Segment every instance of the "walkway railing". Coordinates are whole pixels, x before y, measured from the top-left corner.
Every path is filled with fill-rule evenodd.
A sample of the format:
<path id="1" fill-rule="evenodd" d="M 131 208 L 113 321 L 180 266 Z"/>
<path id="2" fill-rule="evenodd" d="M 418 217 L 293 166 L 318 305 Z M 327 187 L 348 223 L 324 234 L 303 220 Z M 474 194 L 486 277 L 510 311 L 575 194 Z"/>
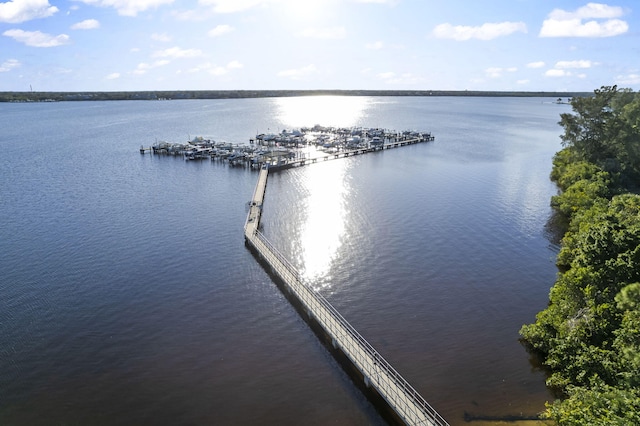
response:
<path id="1" fill-rule="evenodd" d="M 362 374 L 366 385 L 374 388 L 395 412 L 407 425 L 448 426 L 448 424 L 427 402 L 357 331 L 322 295 L 304 283 L 298 271 L 273 245 L 258 229 L 269 169 L 265 168 L 260 173 L 245 225 L 245 240 L 269 266 L 272 272 L 282 280 L 286 289 L 297 299 L 308 315 L 318 323 L 331 339 L 334 347 L 341 350 Z"/>

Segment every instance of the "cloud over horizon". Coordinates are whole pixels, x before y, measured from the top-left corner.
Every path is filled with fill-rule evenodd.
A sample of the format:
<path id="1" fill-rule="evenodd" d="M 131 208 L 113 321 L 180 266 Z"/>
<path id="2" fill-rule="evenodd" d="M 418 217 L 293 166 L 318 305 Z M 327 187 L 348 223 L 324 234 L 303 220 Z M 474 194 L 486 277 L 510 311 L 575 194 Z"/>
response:
<path id="1" fill-rule="evenodd" d="M 626 33 L 629 27 L 627 22 L 616 18 L 621 17 L 624 13 L 623 9 L 620 7 L 597 3 L 588 3 L 587 5 L 579 8 L 575 12 L 570 12 L 560 9 L 554 9 L 544 21 L 539 34 L 540 37 L 611 37 Z"/>

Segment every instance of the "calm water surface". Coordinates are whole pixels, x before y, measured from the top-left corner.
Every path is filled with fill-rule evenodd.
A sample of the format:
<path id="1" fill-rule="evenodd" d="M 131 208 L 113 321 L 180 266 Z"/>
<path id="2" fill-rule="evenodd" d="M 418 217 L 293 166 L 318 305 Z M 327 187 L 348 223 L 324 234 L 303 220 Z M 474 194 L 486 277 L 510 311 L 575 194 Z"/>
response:
<path id="1" fill-rule="evenodd" d="M 452 425 L 464 424 L 463 413 L 486 416 L 535 414 L 551 396 L 544 387 L 544 374 L 534 368 L 518 339 L 518 329 L 544 307 L 555 276 L 555 248 L 546 237 L 545 226 L 550 214 L 549 199 L 556 191 L 548 179 L 552 154 L 560 148 L 558 116 L 570 108 L 541 98 L 450 98 L 320 97 L 276 99 L 0 104 L 0 425 L 90 424 L 104 425 L 247 424 L 384 424 L 244 246 L 242 227 L 258 173 L 216 162 L 185 162 L 181 159 L 138 154 L 138 148 L 161 139 L 180 142 L 197 135 L 244 143 L 257 133 L 310 125 L 361 126 L 433 131 L 437 141 L 275 173 L 270 177 L 263 219 L 264 232 L 303 274 Z"/>

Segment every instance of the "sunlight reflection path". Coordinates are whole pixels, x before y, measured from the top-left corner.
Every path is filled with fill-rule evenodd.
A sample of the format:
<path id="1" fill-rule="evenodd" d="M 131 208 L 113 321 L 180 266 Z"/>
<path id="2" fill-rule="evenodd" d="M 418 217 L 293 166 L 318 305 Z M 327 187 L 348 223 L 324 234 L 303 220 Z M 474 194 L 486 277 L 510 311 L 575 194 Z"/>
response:
<path id="1" fill-rule="evenodd" d="M 274 99 L 278 110 L 277 117 L 284 126 L 294 127 L 309 127 L 319 124 L 324 126 L 345 127 L 352 127 L 357 125 L 364 116 L 372 100 L 368 97 L 350 96 L 307 96 L 305 97 L 284 97 Z"/>
<path id="2" fill-rule="evenodd" d="M 341 246 L 347 220 L 347 205 L 350 192 L 347 176 L 350 161 L 339 160 L 306 168 L 301 182 L 306 220 L 301 224 L 300 245 L 302 263 L 301 272 L 306 280 L 317 289 L 330 286 L 330 267 Z M 320 96 L 274 98 L 278 121 L 289 129 L 304 127 L 311 127 L 317 124 L 332 127 L 352 127 L 361 125 L 373 101 L 370 97 Z"/>
<path id="3" fill-rule="evenodd" d="M 328 275 L 331 265 L 341 246 L 347 220 L 347 202 L 350 191 L 346 177 L 349 161 L 334 161 L 313 167 L 308 167 L 304 184 L 307 194 L 305 199 L 306 219 L 301 228 L 300 240 L 303 265 L 301 272 L 304 278 L 314 287 L 325 287 L 329 285 Z"/>

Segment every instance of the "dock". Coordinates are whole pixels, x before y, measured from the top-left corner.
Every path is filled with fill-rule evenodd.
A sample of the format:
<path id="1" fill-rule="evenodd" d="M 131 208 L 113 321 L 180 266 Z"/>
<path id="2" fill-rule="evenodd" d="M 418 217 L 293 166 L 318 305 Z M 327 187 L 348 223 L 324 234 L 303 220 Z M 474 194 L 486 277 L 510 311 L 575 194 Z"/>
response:
<path id="1" fill-rule="evenodd" d="M 338 150 L 333 152 L 323 152 L 317 155 L 307 158 L 291 159 L 287 159 L 271 164 L 270 167 L 272 170 L 283 169 L 302 166 L 328 160 L 339 159 L 393 148 L 425 142 L 433 141 L 434 137 L 430 135 L 426 136 L 406 139 L 393 140 L 389 142 L 385 142 L 375 145 L 353 149 Z"/>
<path id="2" fill-rule="evenodd" d="M 140 146 L 140 153 L 144 155 L 148 152 L 153 155 L 174 156 L 182 157 L 186 160 L 207 160 L 223 162 L 231 166 L 240 166 L 249 167 L 253 170 L 259 170 L 266 164 L 274 170 L 301 166 L 313 163 L 379 151 L 417 143 L 434 141 L 430 132 L 406 131 L 398 132 L 393 130 L 373 128 L 339 128 L 316 126 L 292 131 L 284 130 L 276 134 L 260 134 L 249 140 L 249 144 L 234 144 L 198 136 L 184 143 L 157 142 L 150 147 Z"/>
<path id="3" fill-rule="evenodd" d="M 318 326 L 333 349 L 343 355 L 357 372 L 356 380 L 361 380 L 366 389 L 377 396 L 376 400 L 382 400 L 392 415 L 394 422 L 409 425 L 438 426 L 449 425 L 406 380 L 358 332 L 321 294 L 306 284 L 294 266 L 273 245 L 260 231 L 260 222 L 269 173 L 273 168 L 266 164 L 261 167 L 258 179 L 244 227 L 245 242 L 269 272 L 279 280 L 284 291 L 289 298 L 298 305 L 299 310 L 305 313 L 309 323 Z"/>

